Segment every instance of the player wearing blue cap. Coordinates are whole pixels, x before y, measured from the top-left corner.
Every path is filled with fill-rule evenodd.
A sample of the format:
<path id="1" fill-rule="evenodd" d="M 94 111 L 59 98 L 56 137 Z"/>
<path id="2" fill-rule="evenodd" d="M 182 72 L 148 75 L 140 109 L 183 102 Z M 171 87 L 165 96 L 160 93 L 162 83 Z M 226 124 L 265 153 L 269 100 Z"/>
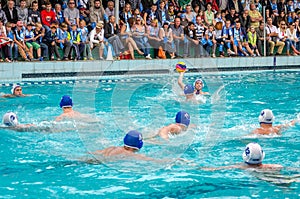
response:
<path id="1" fill-rule="evenodd" d="M 19 85 L 15 84 L 12 86 L 11 93 L 12 94 L 6 94 L 1 97 L 7 98 L 20 97 L 25 97 L 30 95 L 27 95 L 23 94 L 22 89 L 23 88 Z"/>
<path id="2" fill-rule="evenodd" d="M 185 111 L 179 111 L 176 115 L 175 119 L 175 123 L 171 124 L 160 129 L 158 133 L 159 136 L 164 139 L 167 140 L 169 139 L 169 135 L 175 135 L 181 133 L 182 131 L 186 131 L 190 123 L 190 115 Z"/>
<path id="3" fill-rule="evenodd" d="M 67 118 L 77 118 L 83 116 L 78 112 L 73 110 L 73 102 L 71 97 L 67 95 L 63 95 L 60 102 L 60 107 L 62 108 L 63 112 L 62 114 L 55 119 L 55 121 L 60 121 Z"/>
<path id="4" fill-rule="evenodd" d="M 196 79 L 198 80 L 195 80 L 192 86 L 193 86 L 193 93 L 196 95 L 209 95 L 209 92 L 203 92 L 202 90 L 204 86 L 204 82 L 200 79 Z M 186 86 L 183 82 L 184 72 L 181 72 L 178 79 L 178 84 L 181 88 L 182 89 L 184 90 Z"/>
<path id="5" fill-rule="evenodd" d="M 286 124 L 279 125 L 275 126 L 273 126 L 273 121 L 274 123 L 275 118 L 272 111 L 273 110 L 265 109 L 263 110 L 262 110 L 258 118 L 260 125 L 260 127 L 251 132 L 255 134 L 265 135 L 274 134 L 280 134 L 283 130 L 295 125 L 300 119 L 300 115 L 298 113 L 298 119 L 292 121 Z"/>

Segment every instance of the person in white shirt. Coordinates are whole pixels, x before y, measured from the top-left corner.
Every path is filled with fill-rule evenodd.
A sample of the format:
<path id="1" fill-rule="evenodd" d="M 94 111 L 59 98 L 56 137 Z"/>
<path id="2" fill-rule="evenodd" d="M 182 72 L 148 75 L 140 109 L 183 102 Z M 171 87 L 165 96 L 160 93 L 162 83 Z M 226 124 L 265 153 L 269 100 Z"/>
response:
<path id="1" fill-rule="evenodd" d="M 98 22 L 96 26 L 91 32 L 89 38 L 89 43 L 92 50 L 94 46 L 99 46 L 99 59 L 102 60 L 103 60 L 103 50 L 105 46 L 104 45 L 104 34 L 103 23 L 99 22 Z"/>

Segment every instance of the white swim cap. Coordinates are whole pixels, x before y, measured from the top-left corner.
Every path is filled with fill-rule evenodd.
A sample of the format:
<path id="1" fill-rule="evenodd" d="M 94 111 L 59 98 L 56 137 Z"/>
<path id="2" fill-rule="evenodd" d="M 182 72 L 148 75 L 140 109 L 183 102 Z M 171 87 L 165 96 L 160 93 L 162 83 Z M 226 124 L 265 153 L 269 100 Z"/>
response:
<path id="1" fill-rule="evenodd" d="M 12 112 L 7 112 L 3 117 L 3 124 L 5 124 L 7 126 L 17 126 L 18 124 L 18 119 L 16 114 Z"/>
<path id="2" fill-rule="evenodd" d="M 14 92 L 17 87 L 21 87 L 19 86 L 21 85 L 13 84 L 11 91 L 12 94 L 14 94 Z"/>
<path id="3" fill-rule="evenodd" d="M 260 145 L 256 143 L 249 143 L 246 147 L 244 151 L 242 156 L 245 163 L 250 164 L 261 164 L 265 156 L 265 154 Z"/>
<path id="4" fill-rule="evenodd" d="M 267 109 L 263 109 L 265 110 L 262 110 L 260 114 L 258 119 L 260 123 L 271 124 L 273 123 L 275 118 L 271 110 Z"/>

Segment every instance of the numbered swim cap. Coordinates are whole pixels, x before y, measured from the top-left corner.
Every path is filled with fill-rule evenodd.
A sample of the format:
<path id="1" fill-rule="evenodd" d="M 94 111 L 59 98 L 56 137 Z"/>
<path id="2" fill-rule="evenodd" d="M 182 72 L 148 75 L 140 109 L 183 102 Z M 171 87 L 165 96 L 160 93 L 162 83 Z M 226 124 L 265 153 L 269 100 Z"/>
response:
<path id="1" fill-rule="evenodd" d="M 249 143 L 246 147 L 244 151 L 242 156 L 245 163 L 250 164 L 261 164 L 265 156 L 265 154 L 260 145 L 256 143 Z"/>
<path id="2" fill-rule="evenodd" d="M 7 112 L 3 117 L 3 124 L 5 124 L 7 126 L 17 126 L 18 124 L 18 119 L 16 114 L 12 112 Z"/>
<path id="3" fill-rule="evenodd" d="M 188 85 L 185 85 L 184 90 L 184 94 L 186 95 L 190 95 L 194 93 L 194 86 L 190 84 L 186 84 Z"/>
<path id="4" fill-rule="evenodd" d="M 190 115 L 185 111 L 181 111 L 176 114 L 175 122 L 183 125 L 186 127 L 188 127 L 190 123 Z"/>
<path id="5" fill-rule="evenodd" d="M 11 93 L 14 94 L 15 89 L 21 86 L 19 85 L 15 84 L 12 86 Z"/>
<path id="6" fill-rule="evenodd" d="M 143 145 L 143 141 L 142 134 L 139 132 L 135 130 L 131 130 L 133 131 L 129 131 L 124 138 L 124 146 L 139 150 L 140 149 L 141 149 Z"/>
<path id="7" fill-rule="evenodd" d="M 271 110 L 267 109 L 263 109 L 265 110 L 262 110 L 260 114 L 258 119 L 260 123 L 271 124 L 273 123 L 275 118 Z"/>
<path id="8" fill-rule="evenodd" d="M 67 95 L 64 95 L 61 99 L 60 103 L 60 107 L 62 108 L 67 107 L 72 107 L 73 105 L 73 103 L 71 97 Z"/>

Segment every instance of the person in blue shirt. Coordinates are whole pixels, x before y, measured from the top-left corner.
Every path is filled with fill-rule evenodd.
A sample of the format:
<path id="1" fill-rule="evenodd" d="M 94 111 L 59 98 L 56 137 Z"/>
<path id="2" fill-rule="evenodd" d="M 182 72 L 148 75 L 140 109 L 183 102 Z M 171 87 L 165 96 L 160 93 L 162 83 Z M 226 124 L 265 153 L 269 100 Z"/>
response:
<path id="1" fill-rule="evenodd" d="M 30 21 L 27 25 L 27 29 L 25 31 L 25 43 L 27 47 L 28 47 L 31 54 L 33 54 L 33 50 L 36 50 L 38 58 L 41 61 L 43 61 L 43 57 L 41 57 L 41 49 L 40 45 L 36 42 L 36 40 L 33 29 L 34 24 L 31 22 Z"/>
<path id="2" fill-rule="evenodd" d="M 91 50 L 88 39 L 88 34 L 89 34 L 88 30 L 86 26 L 86 22 L 83 20 L 81 20 L 79 24 L 79 26 L 78 30 L 80 33 L 80 54 L 83 54 L 83 60 L 88 60 L 86 59 L 92 60 L 94 60 L 93 59 L 92 55 Z"/>

